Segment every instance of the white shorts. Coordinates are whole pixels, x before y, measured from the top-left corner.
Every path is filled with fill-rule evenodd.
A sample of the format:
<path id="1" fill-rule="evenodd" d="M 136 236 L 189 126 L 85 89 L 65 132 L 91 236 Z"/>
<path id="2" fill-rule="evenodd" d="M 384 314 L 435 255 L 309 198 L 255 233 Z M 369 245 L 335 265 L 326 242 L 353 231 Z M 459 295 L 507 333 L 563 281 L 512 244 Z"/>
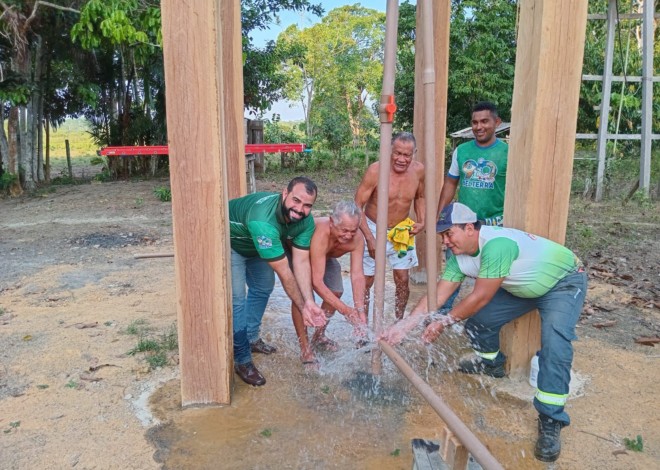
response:
<path id="1" fill-rule="evenodd" d="M 393 243 L 388 240 L 386 246 L 386 257 L 390 263 L 393 270 L 406 270 L 418 266 L 417 250 L 410 250 L 404 257 L 400 258 L 398 253 L 394 249 Z M 370 256 L 365 244 L 365 248 L 363 260 L 364 272 L 365 276 L 374 276 L 375 272 L 375 259 Z M 376 238 L 376 224 L 368 218 L 366 218 L 370 230 Z"/>

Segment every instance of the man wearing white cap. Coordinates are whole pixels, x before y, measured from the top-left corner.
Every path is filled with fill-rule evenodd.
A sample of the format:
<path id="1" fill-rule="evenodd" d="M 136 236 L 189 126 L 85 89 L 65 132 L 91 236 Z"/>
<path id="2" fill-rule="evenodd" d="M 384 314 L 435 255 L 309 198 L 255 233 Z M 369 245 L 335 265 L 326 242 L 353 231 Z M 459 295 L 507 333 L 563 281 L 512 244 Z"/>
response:
<path id="1" fill-rule="evenodd" d="M 587 288 L 587 277 L 578 258 L 567 248 L 549 240 L 515 229 L 480 225 L 475 213 L 462 203 L 449 204 L 441 213 L 436 228 L 446 246 L 455 255 L 448 262 L 437 290 L 437 304 L 442 305 L 454 292 L 466 276 L 476 279 L 474 290 L 445 316 L 429 324 L 421 337 L 427 343 L 434 341 L 448 325 L 467 319 L 465 328 L 478 360 L 460 361 L 459 371 L 469 374 L 484 374 L 499 378 L 503 377 L 506 357 L 499 349 L 499 332 L 505 324 L 537 308 L 542 319 L 541 344 L 539 359 L 538 389 L 533 402 L 539 414 L 539 438 L 536 444 L 535 455 L 540 461 L 551 462 L 558 458 L 561 450 L 560 429 L 570 424 L 570 418 L 563 408 L 568 396 L 573 350 L 571 342 L 577 340 L 574 330 L 583 305 Z M 423 297 L 408 317 L 382 333 L 380 337 L 393 345 L 401 342 L 412 329 L 428 316 L 427 298 Z"/>

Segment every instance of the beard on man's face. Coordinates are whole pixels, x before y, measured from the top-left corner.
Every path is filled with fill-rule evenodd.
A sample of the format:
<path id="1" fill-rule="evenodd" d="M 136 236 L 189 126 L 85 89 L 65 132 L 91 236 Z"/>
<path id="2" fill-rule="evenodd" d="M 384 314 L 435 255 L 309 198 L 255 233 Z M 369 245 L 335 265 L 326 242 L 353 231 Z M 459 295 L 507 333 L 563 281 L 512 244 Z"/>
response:
<path id="1" fill-rule="evenodd" d="M 308 216 L 304 214 L 304 213 L 296 211 L 294 208 L 290 208 L 286 207 L 286 201 L 282 206 L 282 211 L 284 216 L 294 223 L 302 220 Z"/>

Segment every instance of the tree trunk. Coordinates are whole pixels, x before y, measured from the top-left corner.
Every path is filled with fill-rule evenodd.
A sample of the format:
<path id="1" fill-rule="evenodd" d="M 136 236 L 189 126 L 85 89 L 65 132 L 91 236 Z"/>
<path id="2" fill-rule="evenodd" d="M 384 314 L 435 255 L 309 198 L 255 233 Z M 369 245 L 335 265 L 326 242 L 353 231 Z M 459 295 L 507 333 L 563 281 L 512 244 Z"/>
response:
<path id="1" fill-rule="evenodd" d="M 30 140 L 32 144 L 33 178 L 36 183 L 43 181 L 42 172 L 40 168 L 41 141 L 39 138 L 42 116 L 43 86 L 42 76 L 43 68 L 43 42 L 41 36 L 37 36 L 37 44 L 35 58 L 35 71 L 34 69 L 35 85 L 33 95 L 31 127 L 31 132 Z"/>
<path id="2" fill-rule="evenodd" d="M 359 140 L 360 135 L 359 130 L 359 111 L 357 117 L 353 117 L 352 109 L 349 97 L 347 92 L 344 92 L 344 96 L 347 106 L 347 112 L 349 120 L 349 125 L 351 129 L 352 137 L 352 141 L 353 149 L 357 150 L 359 146 Z"/>
<path id="3" fill-rule="evenodd" d="M 20 182 L 18 165 L 19 167 L 19 142 L 18 138 L 19 128 L 19 108 L 13 105 L 10 110 L 8 126 L 9 161 L 8 170 L 9 173 L 16 175 L 16 179 L 10 187 L 10 194 L 13 196 L 20 196 L 23 192 Z"/>

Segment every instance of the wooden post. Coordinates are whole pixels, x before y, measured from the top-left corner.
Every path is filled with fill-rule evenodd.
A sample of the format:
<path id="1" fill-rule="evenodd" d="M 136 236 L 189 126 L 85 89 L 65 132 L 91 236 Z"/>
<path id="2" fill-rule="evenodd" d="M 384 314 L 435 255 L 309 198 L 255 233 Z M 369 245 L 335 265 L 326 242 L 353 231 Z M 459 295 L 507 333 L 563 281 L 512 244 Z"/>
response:
<path id="1" fill-rule="evenodd" d="M 67 162 L 69 177 L 71 179 L 73 179 L 72 166 L 71 162 L 70 147 L 69 140 L 65 139 L 66 154 Z"/>
<path id="2" fill-rule="evenodd" d="M 512 112 L 512 122 L 504 212 L 505 225 L 545 237 L 559 243 L 564 243 L 569 202 L 586 23 L 587 2 L 570 0 L 521 0 Z M 533 312 L 503 327 L 500 335 L 502 352 L 507 355 L 507 370 L 512 377 L 527 375 L 532 356 L 540 347 L 540 319 L 537 312 Z"/>
<path id="3" fill-rule="evenodd" d="M 224 116 L 223 124 L 225 153 L 227 169 L 228 195 L 230 200 L 247 195 L 245 148 L 242 144 L 244 132 L 243 125 L 244 96 L 243 91 L 243 79 L 242 38 L 241 33 L 240 2 L 223 0 L 217 3 L 220 9 L 222 44 L 221 52 L 222 68 Z"/>
<path id="4" fill-rule="evenodd" d="M 433 2 L 434 48 L 435 78 L 435 155 L 427 155 L 424 144 L 425 139 L 424 128 L 424 107 L 425 99 L 422 79 L 423 61 L 423 35 L 425 34 L 420 17 L 423 13 L 423 2 L 418 2 L 416 18 L 417 32 L 415 51 L 415 86 L 413 132 L 416 138 L 418 150 L 415 159 L 423 162 L 425 166 L 435 165 L 435 181 L 436 195 L 434 201 L 426 201 L 436 210 L 444 179 L 446 127 L 449 50 L 450 14 L 451 3 L 449 0 L 437 0 Z M 415 241 L 419 265 L 410 271 L 410 280 L 416 284 L 422 284 L 427 282 L 426 264 L 426 243 L 425 236 L 417 236 Z M 427 220 L 427 230 L 435 230 L 435 220 Z M 442 266 L 442 250 L 438 250 L 438 267 Z M 411 207 L 411 217 L 416 218 L 414 212 Z"/>
<path id="5" fill-rule="evenodd" d="M 642 49 L 643 54 L 642 61 L 642 120 L 641 143 L 641 155 L 640 166 L 639 187 L 645 196 L 649 195 L 651 167 L 652 130 L 653 120 L 653 68 L 654 46 L 654 0 L 644 0 L 643 11 L 642 40 L 643 44 Z"/>
<path id="6" fill-rule="evenodd" d="M 225 68 L 234 69 L 234 80 L 241 80 L 242 67 L 236 68 L 222 51 L 226 49 L 235 49 L 233 41 L 241 40 L 240 35 L 225 35 L 220 13 L 239 7 L 239 0 L 226 0 L 221 3 L 214 0 L 193 0 L 186 2 L 162 0 L 163 47 L 166 83 L 166 95 L 171 179 L 176 282 L 182 401 L 182 405 L 229 404 L 233 360 L 229 230 L 228 217 L 228 140 L 242 141 L 241 134 L 228 136 L 224 118 L 236 123 L 235 107 L 225 106 L 224 99 L 229 94 L 224 87 Z"/>
<path id="7" fill-rule="evenodd" d="M 607 19 L 607 30 L 602 88 L 602 93 L 597 145 L 598 162 L 597 177 L 597 183 L 595 197 L 595 201 L 601 201 L 603 196 L 603 191 L 604 175 L 606 163 L 608 126 L 609 122 L 610 100 L 612 77 L 612 66 L 614 46 L 617 6 L 617 0 L 609 0 Z"/>

